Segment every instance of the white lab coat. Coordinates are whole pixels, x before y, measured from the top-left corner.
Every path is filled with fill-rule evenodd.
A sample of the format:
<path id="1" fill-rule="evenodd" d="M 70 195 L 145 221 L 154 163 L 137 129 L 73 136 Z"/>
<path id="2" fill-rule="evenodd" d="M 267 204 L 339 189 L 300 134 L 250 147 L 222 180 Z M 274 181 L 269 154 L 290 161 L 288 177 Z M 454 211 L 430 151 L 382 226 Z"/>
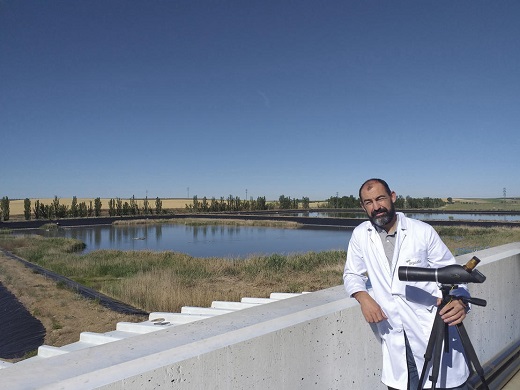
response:
<path id="1" fill-rule="evenodd" d="M 367 272 L 373 289 L 372 295 L 389 319 L 377 324 L 381 339 L 383 359 L 382 381 L 385 385 L 399 389 L 407 389 L 407 372 L 406 353 L 403 330 L 406 332 L 417 366 L 419 377 L 423 368 L 425 351 L 430 335 L 436 312 L 437 297 L 443 296 L 436 282 L 401 282 L 398 277 L 398 267 L 409 266 L 440 268 L 455 263 L 455 259 L 432 227 L 426 223 L 405 217 L 403 213 L 398 213 L 398 223 L 395 249 L 391 270 L 379 234 L 368 220 L 355 228 L 349 243 L 344 273 L 344 285 L 349 296 L 358 291 L 366 291 Z M 463 348 L 457 331 L 453 325 L 449 329 L 451 353 L 442 353 L 441 366 L 436 388 L 448 388 L 460 386 L 469 377 L 469 370 L 463 354 Z M 430 388 L 432 384 L 428 378 L 431 373 L 432 361 L 423 387 Z"/>

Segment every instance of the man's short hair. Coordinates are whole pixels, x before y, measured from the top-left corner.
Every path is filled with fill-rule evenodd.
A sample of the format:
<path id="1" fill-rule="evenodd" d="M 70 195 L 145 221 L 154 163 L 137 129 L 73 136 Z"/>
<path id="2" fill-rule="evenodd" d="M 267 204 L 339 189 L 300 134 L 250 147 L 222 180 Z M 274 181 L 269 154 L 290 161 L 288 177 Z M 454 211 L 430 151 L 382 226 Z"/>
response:
<path id="1" fill-rule="evenodd" d="M 362 201 L 361 190 L 367 185 L 369 190 L 371 188 L 370 184 L 373 183 L 379 183 L 383 185 L 388 195 L 391 195 L 392 191 L 391 191 L 389 186 L 384 180 L 377 178 L 373 178 L 366 180 L 361 186 L 359 190 L 359 197 L 360 201 Z"/>

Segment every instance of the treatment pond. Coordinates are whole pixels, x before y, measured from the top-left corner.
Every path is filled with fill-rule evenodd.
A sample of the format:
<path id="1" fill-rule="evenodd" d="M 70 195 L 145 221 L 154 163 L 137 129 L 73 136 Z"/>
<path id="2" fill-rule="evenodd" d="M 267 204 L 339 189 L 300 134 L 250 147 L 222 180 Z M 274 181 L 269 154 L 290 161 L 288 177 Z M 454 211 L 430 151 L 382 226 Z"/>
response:
<path id="1" fill-rule="evenodd" d="M 74 238 L 80 240 L 86 244 L 85 252 L 103 249 L 132 250 L 172 251 L 185 253 L 195 257 L 220 257 L 243 258 L 253 254 L 267 254 L 276 253 L 285 254 L 301 252 L 333 250 L 346 250 L 352 231 L 347 229 L 315 229 L 305 228 L 293 229 L 266 227 L 219 225 L 195 226 L 180 224 L 154 224 L 150 225 L 101 226 L 70 228 L 61 228 L 45 232 L 45 236 Z"/>

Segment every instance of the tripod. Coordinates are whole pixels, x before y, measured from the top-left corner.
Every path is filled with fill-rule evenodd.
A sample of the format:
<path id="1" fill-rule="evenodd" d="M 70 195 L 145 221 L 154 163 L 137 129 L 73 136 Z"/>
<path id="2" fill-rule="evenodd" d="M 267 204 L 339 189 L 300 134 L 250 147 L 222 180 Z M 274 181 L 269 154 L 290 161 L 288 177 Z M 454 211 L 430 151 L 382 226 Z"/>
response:
<path id="1" fill-rule="evenodd" d="M 487 304 L 485 300 L 474 298 L 449 296 L 449 291 L 458 286 L 443 284 L 441 287 L 442 295 L 442 303 L 438 306 L 431 333 L 424 356 L 425 360 L 422 371 L 417 390 L 421 390 L 428 366 L 433 354 L 432 372 L 429 378 L 432 383 L 432 390 L 436 390 L 436 383 L 438 379 L 441 357 L 442 345 L 444 340 L 444 353 L 449 352 L 449 339 L 448 324 L 444 323 L 438 312 L 452 299 L 461 299 L 465 304 L 470 303 L 481 306 L 485 306 Z M 467 355 L 467 364 L 471 370 L 471 363 L 482 381 L 484 390 L 488 390 L 488 386 L 485 380 L 484 371 L 478 360 L 477 355 L 470 340 L 463 323 L 458 323 L 456 327 L 462 343 L 463 348 Z"/>

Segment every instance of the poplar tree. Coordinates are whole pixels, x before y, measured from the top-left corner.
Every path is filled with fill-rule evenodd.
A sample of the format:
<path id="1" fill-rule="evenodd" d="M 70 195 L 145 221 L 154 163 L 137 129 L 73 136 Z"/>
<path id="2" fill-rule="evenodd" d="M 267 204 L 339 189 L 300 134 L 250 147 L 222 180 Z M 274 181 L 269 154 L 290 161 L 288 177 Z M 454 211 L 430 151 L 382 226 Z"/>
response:
<path id="1" fill-rule="evenodd" d="M 102 203 L 100 198 L 98 196 L 94 201 L 94 215 L 97 217 L 99 217 L 101 214 Z"/>
<path id="2" fill-rule="evenodd" d="M 29 198 L 25 198 L 24 201 L 24 214 L 25 220 L 30 220 L 31 218 L 31 202 Z"/>
<path id="3" fill-rule="evenodd" d="M 4 221 L 8 221 L 10 216 L 10 202 L 7 196 L 5 196 L 1 199 L 0 206 L 0 210 L 2 217 Z"/>
<path id="4" fill-rule="evenodd" d="M 162 202 L 160 198 L 158 196 L 155 200 L 155 206 L 156 214 L 161 214 L 162 212 Z"/>
<path id="5" fill-rule="evenodd" d="M 73 218 L 77 218 L 79 213 L 78 208 L 78 204 L 77 197 L 75 196 L 73 196 L 71 206 L 71 210 L 70 208 L 71 215 Z"/>
<path id="6" fill-rule="evenodd" d="M 115 216 L 116 214 L 116 204 L 115 200 L 111 198 L 108 205 L 109 207 L 109 216 Z"/>
<path id="7" fill-rule="evenodd" d="M 41 215 L 40 202 L 39 200 L 36 200 L 33 212 L 34 212 L 35 219 L 39 219 Z"/>

